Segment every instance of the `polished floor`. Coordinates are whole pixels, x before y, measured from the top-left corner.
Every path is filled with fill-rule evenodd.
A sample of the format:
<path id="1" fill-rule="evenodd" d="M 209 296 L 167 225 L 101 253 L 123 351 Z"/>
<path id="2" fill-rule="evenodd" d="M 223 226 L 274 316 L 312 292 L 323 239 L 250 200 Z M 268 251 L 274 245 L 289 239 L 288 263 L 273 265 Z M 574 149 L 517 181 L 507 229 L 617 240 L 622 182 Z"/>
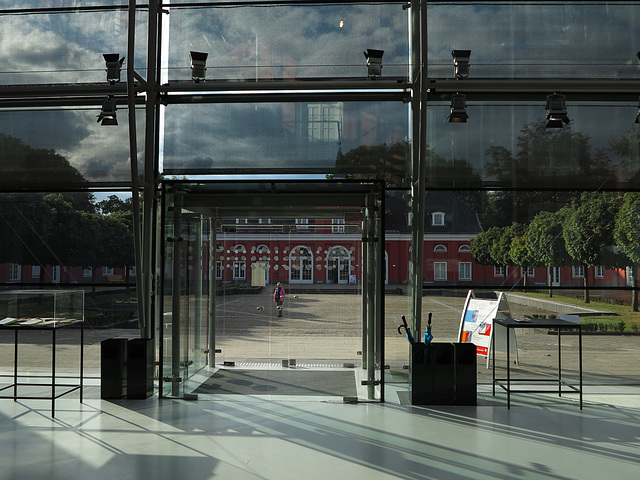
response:
<path id="1" fill-rule="evenodd" d="M 87 388 L 83 404 L 77 398 L 63 397 L 57 400 L 55 417 L 51 417 L 51 401 L 0 399 L 0 479 L 85 479 L 89 480 L 164 479 L 204 480 L 209 479 L 258 480 L 357 479 L 549 479 L 612 480 L 640 478 L 640 387 L 593 387 L 585 389 L 584 410 L 580 410 L 576 397 L 518 393 L 512 399 L 512 408 L 507 410 L 504 395 L 492 396 L 488 386 L 480 386 L 478 407 L 416 407 L 400 405 L 391 386 L 385 404 L 368 403 L 348 404 L 335 397 L 201 396 L 195 401 L 150 398 L 146 400 L 99 400 L 96 386 Z"/>

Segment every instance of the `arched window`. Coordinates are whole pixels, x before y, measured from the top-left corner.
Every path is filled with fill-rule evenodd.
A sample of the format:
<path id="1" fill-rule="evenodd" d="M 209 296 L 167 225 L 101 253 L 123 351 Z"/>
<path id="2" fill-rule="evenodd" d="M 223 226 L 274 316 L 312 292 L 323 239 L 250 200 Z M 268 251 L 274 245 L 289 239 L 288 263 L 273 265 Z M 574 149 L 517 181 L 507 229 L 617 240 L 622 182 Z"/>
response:
<path id="1" fill-rule="evenodd" d="M 237 253 L 246 253 L 246 251 L 247 251 L 245 246 L 241 244 L 237 244 L 232 248 L 232 252 Z"/>
<path id="2" fill-rule="evenodd" d="M 289 268 L 290 282 L 295 283 L 313 283 L 313 255 L 310 249 L 305 246 L 297 246 L 290 251 L 289 258 Z"/>
<path id="3" fill-rule="evenodd" d="M 458 250 L 459 253 L 469 253 L 470 251 L 470 246 L 466 244 L 462 245 L 461 245 Z"/>
<path id="4" fill-rule="evenodd" d="M 447 248 L 446 246 L 442 244 L 439 244 L 434 247 L 434 252 L 437 253 L 442 253 L 447 252 Z"/>
<path id="5" fill-rule="evenodd" d="M 264 244 L 261 244 L 256 247 L 256 253 L 261 254 L 270 253 L 270 250 L 268 246 Z"/>
<path id="6" fill-rule="evenodd" d="M 349 277 L 351 269 L 351 255 L 348 249 L 343 246 L 334 246 L 327 252 L 327 283 L 336 283 L 345 284 L 349 282 Z"/>

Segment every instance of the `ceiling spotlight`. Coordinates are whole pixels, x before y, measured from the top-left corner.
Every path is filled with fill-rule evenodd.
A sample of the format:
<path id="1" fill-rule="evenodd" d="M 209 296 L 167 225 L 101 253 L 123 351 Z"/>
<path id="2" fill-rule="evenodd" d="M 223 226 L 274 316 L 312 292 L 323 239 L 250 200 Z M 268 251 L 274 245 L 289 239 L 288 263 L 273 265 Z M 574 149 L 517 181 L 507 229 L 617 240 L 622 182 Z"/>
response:
<path id="1" fill-rule="evenodd" d="M 120 82 L 120 78 L 122 65 L 126 57 L 119 58 L 118 52 L 113 54 L 103 54 L 104 59 L 106 63 L 107 71 L 107 80 L 110 84 L 114 84 Z"/>
<path id="2" fill-rule="evenodd" d="M 373 79 L 377 77 L 381 76 L 382 63 L 382 59 L 384 52 L 383 50 L 367 49 L 367 51 L 363 52 L 365 57 L 367 61 L 368 73 L 369 78 Z"/>
<path id="3" fill-rule="evenodd" d="M 546 105 L 546 117 L 547 121 L 546 128 L 562 128 L 564 123 L 569 124 L 569 120 L 566 109 L 565 96 L 558 94 L 552 94 L 547 96 Z"/>
<path id="4" fill-rule="evenodd" d="M 113 96 L 109 96 L 103 100 L 102 109 L 99 115 L 98 114 L 97 122 L 101 122 L 101 125 L 118 125 L 116 114 L 116 101 Z"/>
<path id="5" fill-rule="evenodd" d="M 469 62 L 470 58 L 471 50 L 452 50 L 451 54 L 454 60 L 454 73 L 456 78 L 459 79 L 467 78 L 469 75 Z"/>
<path id="6" fill-rule="evenodd" d="M 206 64 L 208 53 L 192 51 L 190 53 L 191 62 L 192 78 L 196 83 L 205 80 Z"/>
<path id="7" fill-rule="evenodd" d="M 466 96 L 463 94 L 454 94 L 451 98 L 450 109 L 451 107 L 451 113 L 449 117 L 449 123 L 467 123 L 468 115 L 466 111 Z"/>

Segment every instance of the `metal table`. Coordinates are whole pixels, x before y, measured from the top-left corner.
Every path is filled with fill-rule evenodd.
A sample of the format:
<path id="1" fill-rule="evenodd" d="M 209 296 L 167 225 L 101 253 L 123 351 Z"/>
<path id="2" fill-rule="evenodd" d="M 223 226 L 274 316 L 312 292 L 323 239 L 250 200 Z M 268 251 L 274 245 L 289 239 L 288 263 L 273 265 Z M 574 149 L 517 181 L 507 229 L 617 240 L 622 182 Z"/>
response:
<path id="1" fill-rule="evenodd" d="M 4 325 L 0 326 L 0 331 L 7 330 L 14 330 L 14 361 L 13 384 L 8 385 L 0 388 L 0 392 L 13 388 L 13 395 L 9 396 L 0 396 L 3 400 L 11 398 L 15 401 L 19 399 L 46 399 L 51 400 L 51 415 L 55 418 L 55 400 L 74 391 L 79 390 L 81 404 L 83 400 L 83 374 L 84 352 L 84 322 L 80 320 L 71 322 L 62 322 L 58 323 L 26 325 L 14 324 Z M 34 331 L 36 330 L 46 330 L 51 332 L 52 352 L 50 383 L 22 383 L 18 381 L 19 377 L 25 378 L 32 377 L 42 378 L 42 376 L 28 375 L 18 375 L 18 358 L 19 336 L 19 331 Z M 56 333 L 58 329 L 72 326 L 80 324 L 80 360 L 79 383 L 75 384 L 59 383 L 56 382 Z M 40 386 L 51 387 L 51 396 L 24 396 L 18 395 L 18 386 Z M 56 387 L 69 387 L 60 393 L 56 394 Z M 5 378 L 11 375 L 1 375 Z"/>
<path id="2" fill-rule="evenodd" d="M 511 385 L 517 382 L 533 383 L 542 382 L 558 384 L 558 397 L 564 393 L 579 393 L 580 409 L 583 409 L 583 391 L 582 376 L 583 372 L 582 359 L 582 324 L 561 319 L 526 319 L 526 321 L 513 319 L 500 319 L 496 318 L 493 323 L 507 328 L 506 345 L 507 374 L 506 378 L 496 378 L 495 361 L 495 348 L 492 349 L 493 353 L 493 396 L 495 396 L 496 384 L 507 392 L 507 407 L 510 408 L 510 400 L 511 392 L 524 393 L 549 393 L 549 389 L 530 389 L 524 390 L 520 389 L 514 390 Z M 558 334 L 558 372 L 557 379 L 524 378 L 512 379 L 510 365 L 510 336 L 508 331 L 512 328 L 535 328 L 556 329 Z M 562 381 L 562 330 L 578 330 L 579 356 L 579 386 Z"/>

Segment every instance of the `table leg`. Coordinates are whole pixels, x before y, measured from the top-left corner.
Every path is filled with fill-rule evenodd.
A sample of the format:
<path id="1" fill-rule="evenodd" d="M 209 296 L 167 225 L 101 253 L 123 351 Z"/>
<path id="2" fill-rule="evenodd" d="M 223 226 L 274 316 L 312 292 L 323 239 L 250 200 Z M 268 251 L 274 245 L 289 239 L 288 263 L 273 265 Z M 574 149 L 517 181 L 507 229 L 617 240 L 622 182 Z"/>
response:
<path id="1" fill-rule="evenodd" d="M 55 391 L 56 377 L 56 331 L 55 326 L 52 330 L 52 391 L 51 398 L 52 402 L 51 407 L 51 412 L 52 417 L 55 417 L 55 397 L 56 389 Z"/>
<path id="2" fill-rule="evenodd" d="M 495 387 L 496 383 L 495 366 L 495 343 L 492 336 L 491 342 L 490 340 L 491 353 L 493 361 L 492 371 L 493 377 L 493 382 L 492 380 L 493 388 L 493 395 L 495 398 Z"/>
<path id="3" fill-rule="evenodd" d="M 579 394 L 580 398 L 580 408 L 582 411 L 583 405 L 583 374 L 582 351 L 582 329 L 580 324 L 578 333 L 579 341 L 579 386 L 580 390 Z"/>
<path id="4" fill-rule="evenodd" d="M 81 327 L 80 356 L 80 403 L 84 402 L 83 401 L 83 374 L 84 354 L 84 322 L 81 323 Z"/>
<path id="5" fill-rule="evenodd" d="M 18 372 L 18 329 L 15 329 L 14 332 L 14 386 L 13 384 L 14 390 L 14 402 L 17 401 L 17 394 Z"/>
<path id="6" fill-rule="evenodd" d="M 507 406 L 510 410 L 510 334 L 508 326 L 506 329 L 506 337 L 507 335 L 506 344 L 507 367 Z"/>
<path id="7" fill-rule="evenodd" d="M 561 397 L 562 389 L 562 377 L 561 354 L 561 336 L 562 330 L 559 326 L 558 329 L 558 387 L 558 391 L 559 397 Z"/>

